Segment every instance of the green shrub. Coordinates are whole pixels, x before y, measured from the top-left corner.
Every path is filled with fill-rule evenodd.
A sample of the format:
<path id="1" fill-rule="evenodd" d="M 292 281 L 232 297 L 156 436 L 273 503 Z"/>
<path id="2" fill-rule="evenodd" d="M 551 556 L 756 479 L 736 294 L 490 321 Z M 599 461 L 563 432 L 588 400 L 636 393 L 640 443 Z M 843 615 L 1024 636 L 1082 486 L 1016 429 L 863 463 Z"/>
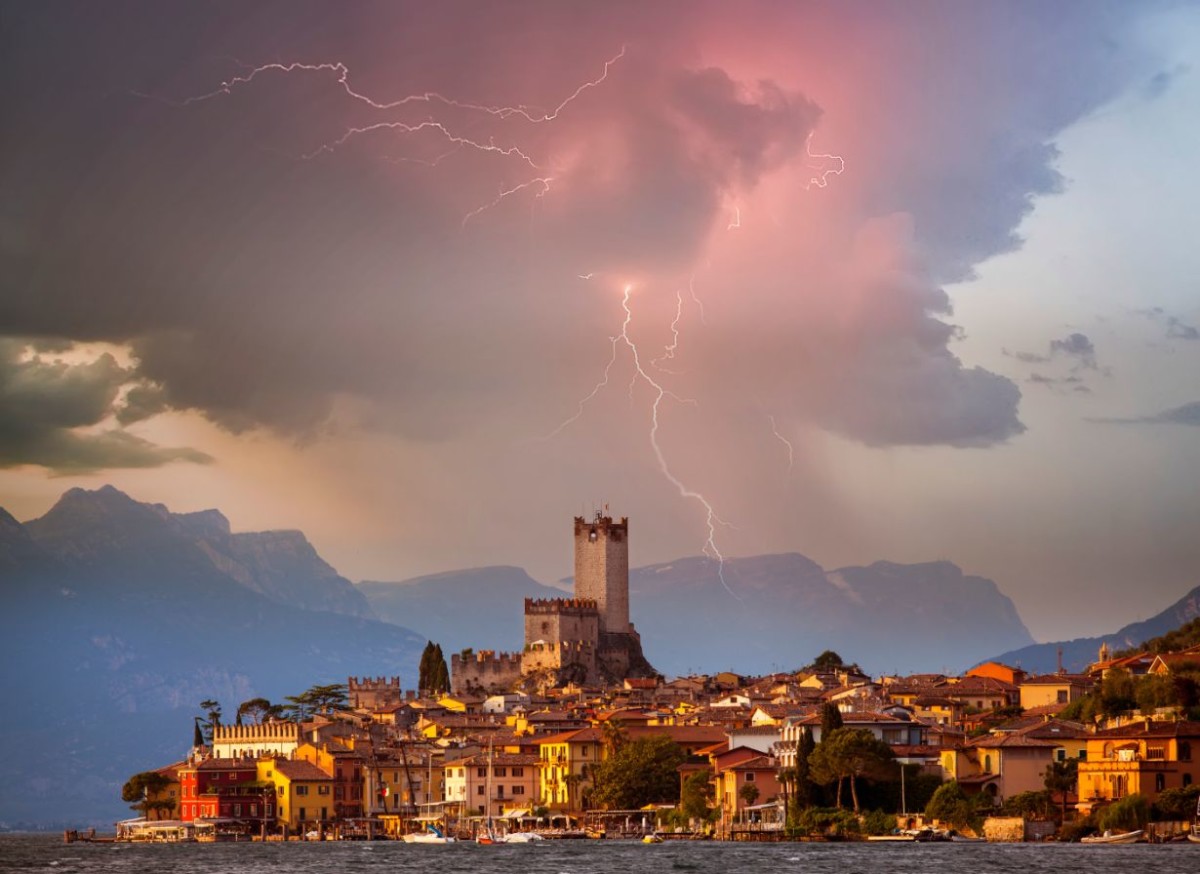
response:
<path id="1" fill-rule="evenodd" d="M 881 810 L 872 810 L 862 815 L 861 830 L 868 835 L 882 835 L 889 834 L 897 828 L 897 819 L 895 815 L 887 813 Z"/>
<path id="2" fill-rule="evenodd" d="M 1145 828 L 1150 819 L 1150 806 L 1148 800 L 1140 794 L 1131 794 L 1099 810 L 1096 815 L 1097 828 L 1101 831 L 1111 830 L 1115 832 L 1122 832 Z"/>

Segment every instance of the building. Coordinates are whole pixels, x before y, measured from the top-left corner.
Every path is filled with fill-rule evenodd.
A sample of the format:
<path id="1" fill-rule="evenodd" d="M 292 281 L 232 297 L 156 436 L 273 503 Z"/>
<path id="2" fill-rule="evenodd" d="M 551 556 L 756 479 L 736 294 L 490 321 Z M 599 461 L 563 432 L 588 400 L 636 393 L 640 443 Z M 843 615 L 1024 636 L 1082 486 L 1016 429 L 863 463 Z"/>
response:
<path id="1" fill-rule="evenodd" d="M 300 742 L 301 734 L 301 724 L 288 721 L 269 721 L 261 724 L 243 725 L 214 725 L 212 731 L 212 754 L 214 758 L 257 758 L 267 756 L 279 756 L 288 757 L 294 754 Z"/>
<path id="2" fill-rule="evenodd" d="M 230 819 L 260 824 L 265 820 L 270 821 L 274 815 L 274 796 L 258 783 L 257 763 L 254 759 L 209 758 L 203 761 L 188 763 L 178 768 L 180 791 L 179 819 L 185 822 L 192 822 L 198 819 Z"/>
<path id="3" fill-rule="evenodd" d="M 1156 722 L 1145 720 L 1120 727 L 1099 731 L 1087 740 L 1086 760 L 1078 764 L 1079 806 L 1081 811 L 1090 810 L 1095 804 L 1116 800 L 1135 793 L 1144 796 L 1152 802 L 1166 789 L 1179 789 L 1200 781 L 1200 722 L 1186 721 Z"/>
<path id="4" fill-rule="evenodd" d="M 273 757 L 260 759 L 257 763 L 257 778 L 260 783 L 273 785 L 273 793 L 277 807 L 276 820 L 279 825 L 285 826 L 294 833 L 301 833 L 330 819 L 333 813 L 332 796 L 333 781 L 330 775 L 310 762 L 284 758 Z"/>
<path id="5" fill-rule="evenodd" d="M 618 683 L 626 678 L 652 677 L 656 673 L 643 656 L 640 639 L 629 617 L 629 526 L 627 516 L 618 520 L 598 512 L 591 521 L 575 516 L 573 526 L 575 561 L 574 598 L 524 599 L 525 637 L 522 653 L 466 650 L 451 656 L 452 687 L 457 695 L 470 692 L 503 693 L 524 681 L 548 687 L 576 684 Z"/>
<path id="6" fill-rule="evenodd" d="M 533 755 L 498 753 L 484 753 L 448 762 L 445 766 L 445 801 L 453 803 L 461 803 L 463 810 L 475 815 L 498 818 L 515 810 L 528 811 L 539 806 L 539 756 Z"/>

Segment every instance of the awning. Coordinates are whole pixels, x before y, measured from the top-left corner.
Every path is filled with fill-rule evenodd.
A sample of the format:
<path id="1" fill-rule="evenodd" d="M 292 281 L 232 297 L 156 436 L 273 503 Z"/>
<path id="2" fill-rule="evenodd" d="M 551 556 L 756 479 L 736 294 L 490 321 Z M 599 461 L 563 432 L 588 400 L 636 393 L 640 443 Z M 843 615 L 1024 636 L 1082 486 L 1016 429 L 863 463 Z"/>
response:
<path id="1" fill-rule="evenodd" d="M 521 819 L 529 816 L 530 812 L 529 809 L 515 809 L 509 811 L 501 816 L 500 818 L 512 820 Z"/>

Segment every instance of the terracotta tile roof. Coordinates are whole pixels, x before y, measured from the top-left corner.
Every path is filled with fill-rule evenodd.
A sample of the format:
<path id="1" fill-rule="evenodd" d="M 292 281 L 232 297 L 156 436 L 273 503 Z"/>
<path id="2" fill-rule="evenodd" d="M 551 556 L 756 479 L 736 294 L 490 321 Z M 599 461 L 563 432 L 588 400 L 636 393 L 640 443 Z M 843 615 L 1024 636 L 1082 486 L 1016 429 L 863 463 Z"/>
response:
<path id="1" fill-rule="evenodd" d="M 275 760 L 274 770 L 291 780 L 298 780 L 309 781 L 322 780 L 331 781 L 333 777 L 314 764 L 303 760 Z"/>
<path id="2" fill-rule="evenodd" d="M 1190 721 L 1180 721 L 1150 722 L 1148 726 L 1145 721 L 1140 720 L 1125 726 L 1097 731 L 1095 736 L 1099 738 L 1183 737 L 1190 738 L 1200 736 L 1200 722 Z"/>

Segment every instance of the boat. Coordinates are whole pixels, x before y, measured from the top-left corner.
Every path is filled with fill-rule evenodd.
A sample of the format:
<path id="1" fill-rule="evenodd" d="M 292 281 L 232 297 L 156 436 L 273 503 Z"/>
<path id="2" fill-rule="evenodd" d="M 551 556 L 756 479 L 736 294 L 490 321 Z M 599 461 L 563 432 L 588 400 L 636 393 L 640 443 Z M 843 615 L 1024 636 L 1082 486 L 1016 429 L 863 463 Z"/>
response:
<path id="1" fill-rule="evenodd" d="M 902 832 L 893 832 L 893 833 L 882 835 L 872 835 L 867 837 L 867 840 L 873 842 L 916 842 L 916 835 Z"/>
<path id="2" fill-rule="evenodd" d="M 656 834 L 648 834 L 642 837 L 642 843 L 648 844 L 663 843 L 663 836 Z"/>
<path id="3" fill-rule="evenodd" d="M 532 843 L 546 840 L 543 836 L 534 832 L 514 832 L 503 837 L 501 842 L 510 844 L 527 843 Z"/>
<path id="4" fill-rule="evenodd" d="M 1120 833 L 1115 833 L 1111 830 L 1107 830 L 1101 835 L 1095 835 L 1081 838 L 1080 843 L 1097 844 L 1128 844 L 1135 843 L 1143 839 L 1144 834 L 1143 830 L 1137 830 Z"/>
<path id="5" fill-rule="evenodd" d="M 416 832 L 403 835 L 402 840 L 408 843 L 435 844 L 443 844 L 457 841 L 454 837 L 447 836 L 438 828 L 432 824 L 428 824 L 426 832 Z"/>

